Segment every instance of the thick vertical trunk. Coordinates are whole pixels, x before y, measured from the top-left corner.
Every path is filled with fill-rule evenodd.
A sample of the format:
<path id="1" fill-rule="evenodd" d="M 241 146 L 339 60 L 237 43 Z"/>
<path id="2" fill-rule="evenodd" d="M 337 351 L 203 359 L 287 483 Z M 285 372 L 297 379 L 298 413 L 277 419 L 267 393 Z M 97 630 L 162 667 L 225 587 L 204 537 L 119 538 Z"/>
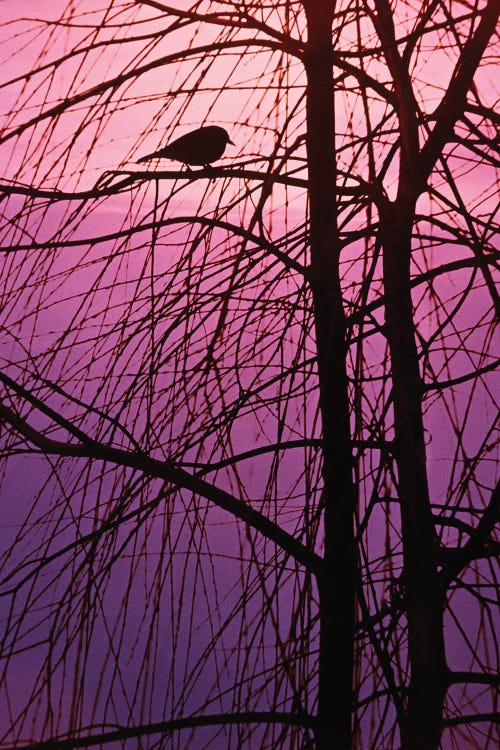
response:
<path id="1" fill-rule="evenodd" d="M 345 324 L 339 275 L 339 251 L 336 216 L 336 177 L 334 135 L 334 117 L 331 27 L 334 3 L 329 0 L 305 3 L 308 23 L 308 47 L 305 60 L 307 79 L 307 150 L 309 171 L 311 280 L 317 346 L 323 440 L 324 520 L 324 566 L 319 580 L 320 614 L 319 699 L 317 738 L 317 750 L 350 750 L 352 743 L 351 729 L 354 629 L 355 558 L 354 550 L 353 517 L 355 498 L 353 482 L 346 361 Z"/>
<path id="2" fill-rule="evenodd" d="M 382 239 L 384 250 L 384 281 L 386 305 L 386 331 L 391 353 L 396 454 L 403 537 L 405 605 L 408 623 L 408 650 L 411 674 L 405 723 L 402 728 L 402 750 L 437 750 L 442 730 L 442 707 L 446 684 L 446 670 L 443 633 L 443 601 L 437 573 L 437 545 L 429 499 L 422 413 L 422 388 L 415 337 L 410 287 L 410 261 L 413 206 L 392 204 L 381 218 Z"/>

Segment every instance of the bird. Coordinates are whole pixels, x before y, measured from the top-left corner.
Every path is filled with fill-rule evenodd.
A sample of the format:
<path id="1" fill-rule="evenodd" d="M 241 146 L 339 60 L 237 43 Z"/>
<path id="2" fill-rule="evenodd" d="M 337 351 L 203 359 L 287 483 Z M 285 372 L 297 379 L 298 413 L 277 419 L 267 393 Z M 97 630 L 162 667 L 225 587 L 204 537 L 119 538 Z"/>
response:
<path id="1" fill-rule="evenodd" d="M 160 158 L 166 158 L 178 161 L 188 165 L 196 165 L 207 166 L 221 157 L 228 143 L 235 145 L 230 139 L 228 132 L 223 127 L 210 125 L 198 128 L 178 138 L 159 150 L 138 159 L 138 163 Z"/>

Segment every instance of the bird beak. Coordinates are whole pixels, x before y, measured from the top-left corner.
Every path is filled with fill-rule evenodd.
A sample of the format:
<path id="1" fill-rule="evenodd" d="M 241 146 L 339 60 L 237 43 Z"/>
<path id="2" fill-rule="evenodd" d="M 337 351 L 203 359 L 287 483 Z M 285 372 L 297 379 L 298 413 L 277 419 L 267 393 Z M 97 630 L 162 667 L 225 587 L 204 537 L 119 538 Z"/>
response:
<path id="1" fill-rule="evenodd" d="M 236 145 L 232 140 L 228 138 L 228 143 L 232 145 Z"/>

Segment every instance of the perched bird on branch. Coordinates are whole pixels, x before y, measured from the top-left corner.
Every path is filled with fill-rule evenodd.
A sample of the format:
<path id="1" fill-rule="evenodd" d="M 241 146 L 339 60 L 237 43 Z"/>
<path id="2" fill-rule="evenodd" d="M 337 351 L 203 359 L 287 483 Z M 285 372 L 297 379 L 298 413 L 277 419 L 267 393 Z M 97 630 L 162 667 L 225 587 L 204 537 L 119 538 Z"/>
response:
<path id="1" fill-rule="evenodd" d="M 207 166 L 221 157 L 228 143 L 234 145 L 225 129 L 218 126 L 205 126 L 185 134 L 159 150 L 138 159 L 139 163 L 154 159 L 165 158 L 176 160 L 188 165 L 198 165 Z"/>

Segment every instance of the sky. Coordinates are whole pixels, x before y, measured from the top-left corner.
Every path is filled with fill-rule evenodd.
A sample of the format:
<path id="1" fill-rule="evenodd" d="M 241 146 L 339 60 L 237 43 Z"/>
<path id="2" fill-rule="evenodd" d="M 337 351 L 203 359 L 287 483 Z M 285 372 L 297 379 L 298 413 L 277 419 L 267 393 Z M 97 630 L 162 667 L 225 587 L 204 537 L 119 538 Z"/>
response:
<path id="1" fill-rule="evenodd" d="M 14 196 L 1 203 L 0 237 L 3 265 L 1 358 L 11 376 L 94 437 L 126 449 L 139 445 L 153 457 L 177 459 L 189 472 L 271 444 L 296 441 L 290 450 L 259 455 L 209 471 L 207 476 L 299 535 L 320 546 L 322 534 L 314 520 L 321 494 L 315 441 L 319 438 L 313 340 L 305 284 L 296 264 L 308 264 L 303 228 L 307 213 L 305 185 L 276 186 L 261 212 L 261 184 L 243 175 L 234 178 L 138 180 L 116 195 L 72 201 Z M 0 614 L 7 633 L 4 648 L 17 644 L 2 674 L 3 728 L 26 702 L 9 742 L 64 732 L 79 724 L 137 723 L 197 711 L 290 706 L 313 707 L 314 686 L 303 679 L 316 658 L 316 591 L 298 567 L 226 514 L 185 492 L 173 493 L 157 481 L 139 481 L 130 471 L 48 460 L 20 453 L 9 460 L 1 486 L 5 581 Z M 77 97 L 118 73 L 191 48 L 190 26 L 154 38 L 147 35 L 171 24 L 149 10 L 115 3 L 98 32 L 102 0 L 73 3 L 72 27 L 19 19 L 19 3 L 0 2 L 2 81 L 17 80 L 1 89 L 4 128 L 21 126 L 18 137 L 0 141 L 1 181 L 49 190 L 84 191 L 137 171 L 137 157 L 203 123 L 224 125 L 235 143 L 220 164 L 264 171 L 267 166 L 305 180 L 303 74 L 301 66 L 253 47 L 218 55 L 211 67 L 204 51 L 178 65 L 161 65 L 93 98 L 90 108 Z M 474 522 L 493 478 L 494 381 L 458 384 L 445 402 L 431 395 L 426 402 L 430 488 L 436 504 L 451 503 L 468 466 L 481 456 L 477 482 L 469 484 L 458 513 L 452 502 L 445 514 L 459 522 L 447 531 L 458 538 L 461 523 Z M 492 361 L 490 301 L 478 273 L 468 266 L 415 287 L 419 336 L 431 343 L 421 366 L 440 380 L 462 376 Z M 371 435 L 371 420 L 382 419 L 389 387 L 380 383 L 388 349 L 381 331 L 381 267 L 374 236 L 355 238 L 366 227 L 367 213 L 345 200 L 341 215 L 346 244 L 342 257 L 346 310 L 356 309 L 367 277 L 371 279 L 367 300 L 376 307 L 358 338 L 368 340 L 363 350 L 353 341 L 350 365 L 354 374 L 356 351 L 366 357 L 362 436 Z M 433 212 L 445 226 L 439 231 L 422 220 L 414 256 L 415 274 L 471 257 L 471 248 L 458 239 L 453 220 L 466 233 L 469 220 L 445 204 L 463 200 L 484 230 L 485 247 L 491 246 L 495 196 L 490 167 L 477 166 L 458 149 L 450 161 L 458 177 L 459 198 L 436 178 L 436 193 L 421 198 L 419 213 Z M 387 502 L 374 507 L 364 549 L 379 576 L 371 604 L 379 607 L 387 598 L 388 548 L 397 573 L 402 560 L 397 542 L 398 509 L 386 516 L 393 486 L 376 449 L 360 456 L 367 506 L 374 486 L 387 489 Z M 478 668 L 493 628 L 488 607 L 481 609 L 465 589 L 453 593 L 459 617 L 447 621 L 448 656 L 455 669 Z M 365 131 L 363 102 L 351 78 L 339 80 L 337 141 L 343 184 L 351 187 L 368 174 L 367 158 L 352 145 Z M 424 111 L 432 111 L 453 64 L 453 50 L 443 45 L 437 53 L 421 49 L 414 73 Z M 23 0 L 23 16 L 58 21 L 67 2 Z M 387 107 L 373 93 L 367 109 L 382 133 L 377 153 L 381 161 L 390 150 L 391 130 L 382 126 Z M 254 746 L 234 728 L 206 743 L 216 749 Z M 23 124 L 69 97 L 76 100 L 69 110 L 24 129 Z M 484 105 L 493 100 L 492 64 L 477 79 Z M 118 512 L 131 515 L 114 533 L 90 538 Z M 356 24 L 339 25 L 339 43 L 348 55 Z M 24 73 L 64 55 L 69 56 L 61 66 L 24 79 Z M 271 240 L 294 260 L 294 267 L 264 249 Z M 481 685 L 474 705 L 476 710 L 490 710 L 490 699 Z M 47 429 L 51 419 L 31 409 L 30 424 Z M 287 663 L 287 675 L 273 694 L 276 664 Z M 392 197 L 397 161 L 387 169 L 385 188 Z M 196 38 L 202 49 L 216 37 L 210 28 Z M 384 81 L 385 71 L 371 59 L 366 69 Z M 206 368 L 215 330 L 215 367 Z M 473 748 L 478 736 L 463 734 L 463 748 Z M 50 433 L 55 439 L 70 439 L 60 426 Z M 474 574 L 490 587 L 490 571 L 481 571 Z M 115 26 L 125 18 L 134 24 L 127 32 Z M 364 690 L 377 688 L 365 673 Z M 95 49 L 73 56 L 92 41 Z M 170 747 L 184 747 L 180 733 Z M 457 424 L 467 424 L 457 440 Z M 271 748 L 278 734 L 265 739 Z"/>

